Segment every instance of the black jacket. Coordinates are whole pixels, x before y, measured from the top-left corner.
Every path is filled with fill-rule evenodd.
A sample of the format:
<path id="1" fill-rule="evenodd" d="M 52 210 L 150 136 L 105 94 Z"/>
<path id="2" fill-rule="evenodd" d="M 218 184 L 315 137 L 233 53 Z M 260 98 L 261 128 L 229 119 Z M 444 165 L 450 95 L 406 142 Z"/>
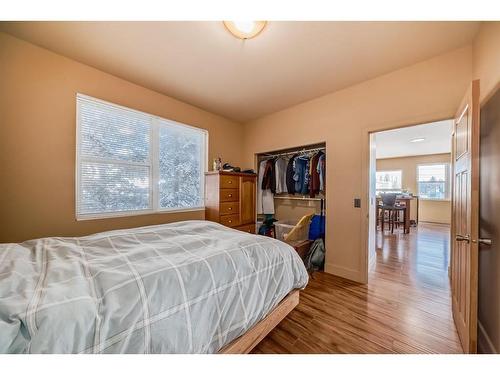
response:
<path id="1" fill-rule="evenodd" d="M 275 159 L 270 159 L 266 161 L 266 166 L 265 168 L 261 187 L 263 190 L 270 189 L 273 194 L 277 193 L 276 192 L 276 182 L 275 163 Z"/>
<path id="2" fill-rule="evenodd" d="M 294 160 L 297 156 L 298 155 L 293 155 L 290 159 L 287 166 L 286 173 L 286 180 L 287 190 L 288 194 L 295 194 L 295 182 L 293 178 L 294 174 L 294 170 L 293 166 Z"/>

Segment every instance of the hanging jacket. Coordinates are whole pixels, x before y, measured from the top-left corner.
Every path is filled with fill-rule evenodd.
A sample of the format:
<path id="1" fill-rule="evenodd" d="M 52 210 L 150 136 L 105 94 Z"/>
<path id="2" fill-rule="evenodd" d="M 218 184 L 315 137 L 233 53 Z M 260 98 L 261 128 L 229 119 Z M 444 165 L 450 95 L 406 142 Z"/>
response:
<path id="1" fill-rule="evenodd" d="M 309 193 L 310 170 L 310 158 L 307 156 L 305 156 L 306 164 L 305 166 L 304 177 L 302 184 L 301 194 L 305 195 Z"/>
<path id="2" fill-rule="evenodd" d="M 309 193 L 311 198 L 314 198 L 316 194 L 318 194 L 320 190 L 320 175 L 318 171 L 318 166 L 319 160 L 321 156 L 324 154 L 320 151 L 320 152 L 316 153 L 311 160 L 310 165 L 310 174 L 311 172 L 309 187 Z"/>
<path id="3" fill-rule="evenodd" d="M 300 194 L 308 194 L 309 172 L 309 158 L 305 155 L 295 158 L 294 163 L 295 164 L 294 169 L 294 176 L 293 178 L 295 182 L 295 191 Z"/>
<path id="4" fill-rule="evenodd" d="M 265 190 L 271 190 L 272 194 L 276 193 L 276 184 L 275 163 L 275 159 L 269 159 L 266 163 L 264 173 L 263 172 L 262 189 Z"/>
<path id="5" fill-rule="evenodd" d="M 265 169 L 268 161 L 264 160 L 259 163 L 257 194 L 257 214 L 274 214 L 274 199 L 273 195 L 270 190 L 262 190 L 262 183 Z"/>
<path id="6" fill-rule="evenodd" d="M 319 175 L 320 185 L 319 190 L 323 192 L 325 192 L 326 188 L 326 154 L 323 153 L 319 158 L 317 166 L 317 172 Z"/>
<path id="7" fill-rule="evenodd" d="M 295 194 L 295 190 L 294 169 L 294 162 L 295 158 L 299 155 L 293 155 L 288 162 L 286 170 L 286 186 L 288 194 Z"/>
<path id="8" fill-rule="evenodd" d="M 276 194 L 285 193 L 287 193 L 286 172 L 288 163 L 288 158 L 281 156 L 276 159 L 275 164 L 276 186 Z"/>

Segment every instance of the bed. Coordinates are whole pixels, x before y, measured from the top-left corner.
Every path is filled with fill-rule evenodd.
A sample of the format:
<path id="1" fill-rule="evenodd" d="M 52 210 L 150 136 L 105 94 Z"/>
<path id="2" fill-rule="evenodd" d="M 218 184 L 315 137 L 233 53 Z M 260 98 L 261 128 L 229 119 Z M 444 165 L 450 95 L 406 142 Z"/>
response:
<path id="1" fill-rule="evenodd" d="M 248 353 L 298 302 L 299 290 L 307 284 L 308 276 L 301 259 L 289 245 L 271 238 L 244 233 L 209 221 L 186 221 L 176 223 L 105 232 L 83 237 L 53 237 L 0 246 L 0 353 Z"/>

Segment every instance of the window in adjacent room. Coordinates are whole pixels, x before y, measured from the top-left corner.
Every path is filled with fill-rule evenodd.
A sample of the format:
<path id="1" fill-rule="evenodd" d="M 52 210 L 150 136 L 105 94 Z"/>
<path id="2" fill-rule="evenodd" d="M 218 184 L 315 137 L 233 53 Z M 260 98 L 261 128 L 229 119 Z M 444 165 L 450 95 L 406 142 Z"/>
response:
<path id="1" fill-rule="evenodd" d="M 78 219 L 131 215 L 167 211 L 201 209 L 204 204 L 204 181 L 203 176 L 206 164 L 207 132 L 203 130 L 79 94 L 77 98 L 77 157 L 76 186 L 77 192 L 76 213 Z"/>
<path id="2" fill-rule="evenodd" d="M 438 164 L 434 164 L 418 165 L 417 170 L 418 194 L 420 199 L 437 200 L 446 200 L 450 199 L 449 179 L 450 169 L 448 163 L 442 163 Z"/>
<path id="3" fill-rule="evenodd" d="M 376 171 L 376 189 L 377 193 L 380 192 L 400 192 L 402 189 L 402 170 L 391 170 L 387 171 Z"/>

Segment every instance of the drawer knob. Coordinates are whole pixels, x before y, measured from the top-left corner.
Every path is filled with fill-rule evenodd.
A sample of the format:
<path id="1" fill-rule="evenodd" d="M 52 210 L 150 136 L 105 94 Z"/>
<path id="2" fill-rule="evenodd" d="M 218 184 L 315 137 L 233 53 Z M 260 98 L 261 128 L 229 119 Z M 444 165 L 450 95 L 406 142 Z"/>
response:
<path id="1" fill-rule="evenodd" d="M 232 181 L 230 180 L 227 182 L 230 184 L 232 184 Z"/>
<path id="2" fill-rule="evenodd" d="M 232 210 L 232 207 L 229 207 L 228 210 Z"/>
<path id="3" fill-rule="evenodd" d="M 228 194 L 228 197 L 232 197 L 232 194 Z"/>
<path id="4" fill-rule="evenodd" d="M 228 223 L 232 223 L 232 220 L 228 220 Z"/>

